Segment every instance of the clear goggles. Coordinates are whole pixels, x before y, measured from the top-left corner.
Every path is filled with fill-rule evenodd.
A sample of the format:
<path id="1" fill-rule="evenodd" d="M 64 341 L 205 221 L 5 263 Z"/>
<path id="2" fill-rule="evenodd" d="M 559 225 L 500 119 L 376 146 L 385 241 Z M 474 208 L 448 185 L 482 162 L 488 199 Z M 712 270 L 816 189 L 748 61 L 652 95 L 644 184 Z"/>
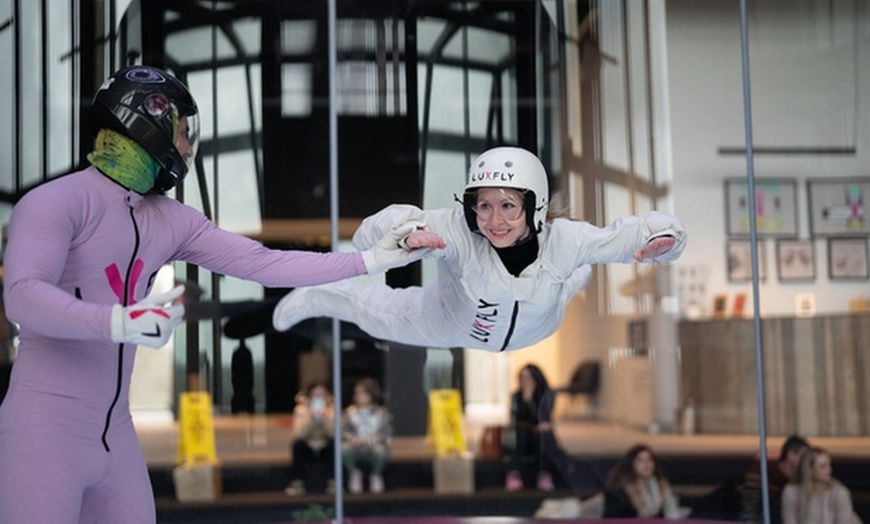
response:
<path id="1" fill-rule="evenodd" d="M 501 190 L 493 196 L 481 198 L 479 192 L 477 201 L 469 206 L 481 220 L 490 221 L 496 214 L 503 219 L 509 221 L 513 221 L 519 219 L 522 215 L 524 211 L 524 198 L 521 193 L 513 192 L 509 192 Z"/>

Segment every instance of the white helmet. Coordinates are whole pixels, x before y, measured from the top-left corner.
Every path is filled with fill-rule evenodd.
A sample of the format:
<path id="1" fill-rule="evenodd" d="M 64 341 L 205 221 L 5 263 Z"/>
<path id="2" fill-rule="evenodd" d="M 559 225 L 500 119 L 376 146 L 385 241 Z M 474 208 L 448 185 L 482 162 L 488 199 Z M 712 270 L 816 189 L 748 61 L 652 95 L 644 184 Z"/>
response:
<path id="1" fill-rule="evenodd" d="M 532 231 L 539 232 L 546 219 L 549 197 L 547 172 L 537 156 L 524 149 L 516 147 L 497 147 L 485 151 L 475 159 L 468 171 L 463 199 L 466 220 L 471 231 L 478 231 L 476 216 L 472 208 L 476 201 L 476 190 L 485 187 L 510 188 L 525 192 L 525 201 L 524 205 L 528 224 Z"/>

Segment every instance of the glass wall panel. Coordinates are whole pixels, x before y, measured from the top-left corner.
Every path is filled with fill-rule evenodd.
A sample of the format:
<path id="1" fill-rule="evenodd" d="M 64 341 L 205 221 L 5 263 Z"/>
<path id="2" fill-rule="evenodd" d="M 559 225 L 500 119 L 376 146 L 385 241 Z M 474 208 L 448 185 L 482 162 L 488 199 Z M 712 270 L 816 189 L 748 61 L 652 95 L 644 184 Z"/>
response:
<path id="1" fill-rule="evenodd" d="M 766 273 L 760 284 L 761 333 L 764 346 L 763 376 L 766 398 L 766 430 L 774 435 L 792 431 L 807 436 L 812 444 L 821 446 L 826 437 L 846 437 L 862 434 L 868 413 L 863 407 L 867 389 L 862 355 L 867 345 L 859 340 L 868 314 L 868 273 L 863 268 L 870 234 L 865 217 L 868 186 L 867 109 L 861 102 L 870 90 L 865 64 L 870 50 L 867 41 L 870 13 L 864 3 L 848 0 L 822 6 L 807 2 L 796 9 L 782 2 L 753 4 L 749 19 L 758 29 L 750 33 L 753 122 L 755 153 L 754 173 L 759 181 L 773 181 L 757 187 L 755 203 L 760 255 Z M 835 475 L 855 492 L 860 488 L 847 476 L 848 454 L 836 445 L 829 452 Z M 839 248 L 851 242 L 855 246 L 854 257 Z M 732 152 L 720 146 L 720 155 Z M 800 400 L 812 396 L 812 405 Z M 805 273 L 796 279 L 797 268 Z M 853 260 L 852 270 L 844 269 Z"/>
<path id="2" fill-rule="evenodd" d="M 598 43 L 600 47 L 600 82 L 601 122 L 602 130 L 601 151 L 602 159 L 606 165 L 625 170 L 630 169 L 628 153 L 629 136 L 629 108 L 626 97 L 630 91 L 630 85 L 626 73 L 631 64 L 625 46 L 626 39 L 625 14 L 622 3 L 612 2 L 601 2 L 598 26 Z"/>
<path id="3" fill-rule="evenodd" d="M 626 79 L 628 87 L 628 96 L 627 100 L 628 114 L 629 166 L 638 177 L 648 180 L 652 177 L 651 124 L 652 117 L 650 103 L 654 94 L 650 91 L 661 89 L 652 84 L 649 77 L 651 69 L 649 43 L 649 18 L 647 2 L 639 1 L 631 1 L 626 4 L 627 44 L 626 61 Z"/>
<path id="4" fill-rule="evenodd" d="M 282 83 L 283 89 L 281 107 L 282 116 L 303 116 L 311 113 L 311 105 L 312 103 L 310 89 L 312 76 L 311 73 L 311 66 L 306 64 L 284 64 L 282 67 Z"/>
<path id="5" fill-rule="evenodd" d="M 317 25 L 313 22 L 308 20 L 283 20 L 281 26 L 281 52 L 289 56 L 300 55 L 304 55 L 311 52 L 315 45 Z"/>
<path id="6" fill-rule="evenodd" d="M 634 313 L 635 302 L 632 295 L 624 291 L 626 283 L 632 281 L 636 274 L 636 269 L 633 264 L 609 264 L 606 269 L 609 287 L 607 295 L 611 298 L 608 313 L 614 315 L 625 315 Z M 626 188 L 608 184 L 604 186 L 604 205 L 606 212 L 606 223 L 611 223 L 621 217 L 633 214 L 633 207 L 629 193 Z"/>
<path id="7" fill-rule="evenodd" d="M 462 133 L 465 125 L 465 119 L 461 110 L 464 105 L 464 95 L 460 88 L 463 84 L 466 76 L 472 73 L 464 72 L 457 68 L 442 66 L 436 66 L 432 73 L 432 94 L 429 109 L 429 130 L 434 131 L 439 131 L 457 133 Z M 488 80 L 484 74 L 477 85 Z"/>
<path id="8" fill-rule="evenodd" d="M 444 58 L 450 61 L 463 61 L 471 65 L 495 65 L 511 58 L 512 42 L 510 36 L 493 31 L 472 27 L 457 34 L 443 49 Z"/>
<path id="9" fill-rule="evenodd" d="M 221 109 L 218 115 L 204 111 L 201 120 L 201 133 L 203 141 L 215 139 L 215 123 L 217 123 L 218 136 L 246 136 L 255 125 L 251 122 L 252 116 L 251 108 L 260 108 L 261 90 L 248 90 L 248 74 L 251 79 L 251 87 L 256 88 L 260 86 L 259 68 L 255 68 L 249 73 L 244 65 L 226 67 L 217 71 L 216 85 L 226 87 L 217 91 L 217 106 Z M 214 101 L 211 88 L 212 72 L 190 74 L 188 82 L 191 88 L 204 95 L 197 97 L 197 102 L 201 108 L 212 108 Z"/>
<path id="10" fill-rule="evenodd" d="M 558 331 L 515 352 L 487 352 L 474 348 L 419 347 L 374 337 L 346 321 L 334 346 L 331 321 L 311 318 L 284 334 L 271 329 L 271 309 L 284 292 L 175 263 L 172 279 L 191 280 L 220 313 L 180 327 L 167 376 L 149 383 L 140 376 L 162 364 L 142 359 L 133 405 L 169 404 L 190 385 L 185 373 L 193 368 L 214 396 L 218 448 L 225 470 L 225 494 L 251 522 L 334 517 L 334 502 L 347 517 L 501 516 L 526 519 L 559 506 L 568 520 L 601 514 L 614 497 L 601 496 L 619 461 L 637 443 L 648 444 L 679 502 L 658 511 L 699 521 L 762 521 L 759 504 L 752 518 L 743 478 L 761 452 L 776 460 L 786 436 L 794 432 L 831 451 L 835 475 L 852 493 L 855 512 L 870 519 L 863 463 L 870 454 L 866 344 L 870 306 L 866 213 L 870 136 L 868 108 L 870 8 L 862 1 L 747 1 L 748 63 L 742 63 L 739 1 L 691 0 L 546 2 L 403 2 L 373 5 L 339 2 L 337 35 L 326 35 L 327 4 L 200 2 L 183 11 L 118 2 L 130 15 L 117 43 L 119 54 L 144 45 L 190 84 L 202 112 L 202 157 L 183 185 L 183 200 L 226 228 L 282 249 L 329 250 L 334 226 L 343 251 L 361 219 L 394 202 L 455 210 L 471 159 L 493 145 L 515 145 L 535 150 L 547 167 L 554 208 L 598 228 L 630 214 L 640 217 L 638 248 L 662 228 L 646 215 L 654 210 L 679 216 L 690 240 L 675 263 L 595 265 L 585 286 L 571 297 Z M 46 63 L 0 79 L 0 207 L 0 219 L 24 187 L 75 164 L 78 148 L 80 65 L 72 58 L 76 1 L 41 14 L 42 2 L 0 1 L 0 67 Z M 338 386 L 337 406 L 349 406 L 357 379 L 375 377 L 395 418 L 390 460 L 384 474 L 386 493 L 357 494 L 352 470 L 316 470 L 305 494 L 286 494 L 297 392 L 324 377 Z M 528 435 L 516 430 L 521 371 L 535 363 L 554 391 L 551 422 Z M 462 445 L 474 459 L 433 457 L 439 388 L 457 391 Z M 243 343 L 233 332 L 240 325 L 252 331 L 243 344 L 251 350 L 255 414 L 233 413 L 234 359 Z M 370 277 L 396 288 L 432 283 L 446 276 L 434 257 L 411 269 Z M 338 115 L 340 223 L 329 222 L 330 159 L 328 107 Z M 153 474 L 160 515 L 176 512 L 172 489 Z M 491 270 L 521 295 L 532 278 L 504 275 L 502 258 L 494 255 Z M 166 473 L 175 451 L 147 459 L 153 471 Z M 751 73 L 751 122 L 745 122 L 744 73 Z M 329 71 L 325 43 L 336 38 L 337 71 Z M 268 504 L 249 504 L 234 495 L 260 490 Z M 196 509 L 226 518 L 225 506 L 204 504 Z M 331 476 L 343 482 L 337 493 L 325 491 Z M 327 86 L 334 73 L 338 98 L 330 101 Z M 524 443 L 533 443 L 526 461 L 517 460 Z M 781 502 L 772 498 L 767 509 L 776 516 Z M 563 240 L 565 251 L 584 237 Z M 518 300 L 520 319 L 529 303 Z"/>
<path id="11" fill-rule="evenodd" d="M 521 106 L 518 100 L 517 85 L 517 80 L 515 73 L 512 69 L 504 69 L 500 75 L 499 96 L 498 100 L 499 104 L 495 111 L 499 111 L 496 116 L 501 118 L 501 122 L 497 129 L 499 134 L 494 135 L 495 141 L 502 143 L 512 143 L 518 140 L 519 128 L 517 112 Z"/>
<path id="12" fill-rule="evenodd" d="M 759 29 L 750 33 L 753 98 L 754 132 L 758 147 L 810 150 L 828 148 L 835 150 L 855 148 L 857 137 L 857 102 L 860 98 L 858 76 L 861 68 L 858 62 L 860 15 L 855 1 L 844 1 L 831 4 L 829 10 L 808 2 L 798 9 L 789 9 L 786 2 L 759 3 L 752 6 L 751 15 Z"/>
<path id="13" fill-rule="evenodd" d="M 74 41 L 70 24 L 70 2 L 62 2 L 52 8 L 45 18 L 47 33 L 45 37 L 47 71 L 48 76 L 43 84 L 46 91 L 47 139 L 48 164 L 45 169 L 52 176 L 65 173 L 76 164 L 74 148 L 77 131 L 78 111 L 73 81 L 74 61 Z"/>
<path id="14" fill-rule="evenodd" d="M 21 76 L 18 83 L 19 94 L 18 109 L 20 117 L 19 126 L 20 137 L 28 137 L 30 146 L 18 149 L 21 181 L 26 186 L 33 185 L 42 179 L 44 167 L 43 162 L 44 143 L 35 137 L 42 137 L 43 108 L 44 80 L 42 76 L 42 69 L 28 68 L 23 64 L 41 64 L 44 47 L 43 35 L 39 21 L 42 15 L 40 2 L 20 2 L 18 7 L 21 22 L 15 26 L 18 33 L 17 51 L 22 68 L 26 73 Z"/>
<path id="15" fill-rule="evenodd" d="M 856 105 L 868 88 L 862 60 L 866 60 L 867 7 L 861 2 L 812 3 L 748 2 L 748 64 L 740 59 L 740 26 L 714 23 L 718 19 L 740 19 L 739 3 L 704 3 L 668 2 L 667 32 L 674 177 L 673 206 L 687 224 L 704 224 L 704 233 L 693 235 L 693 245 L 678 267 L 677 289 L 682 306 L 680 323 L 682 394 L 694 401 L 695 429 L 702 434 L 738 434 L 767 444 L 759 447 L 775 460 L 787 435 L 794 433 L 830 450 L 836 476 L 855 493 L 864 488 L 846 472 L 856 454 L 865 453 L 843 446 L 867 414 L 852 403 L 864 396 L 865 379 L 852 373 L 864 365 L 853 359 L 864 350 L 854 336 L 866 323 L 866 278 L 838 279 L 830 268 L 832 235 L 820 233 L 821 224 L 838 223 L 839 233 L 866 241 L 867 233 L 851 228 L 848 212 L 838 217 L 816 215 L 820 207 L 848 206 L 862 190 L 867 160 L 860 145 L 869 139 L 861 129 L 869 113 Z M 744 72 L 750 76 L 751 122 L 744 121 Z M 754 216 L 755 230 L 735 227 L 735 217 L 747 225 Z M 764 413 L 758 411 L 759 386 L 764 387 Z M 821 187 L 837 187 L 827 197 Z M 747 124 L 753 141 L 747 145 Z M 775 501 L 770 509 L 775 515 L 779 509 Z"/>
<path id="16" fill-rule="evenodd" d="M 235 57 L 239 51 L 222 31 L 213 31 L 208 27 L 200 27 L 174 32 L 166 38 L 166 51 L 170 56 L 183 57 L 185 63 L 201 63 L 213 60 L 223 60 Z"/>
<path id="17" fill-rule="evenodd" d="M 217 169 L 219 180 L 218 202 L 219 214 L 218 221 L 221 227 L 234 232 L 250 234 L 261 230 L 262 224 L 260 208 L 257 204 L 259 197 L 259 192 L 253 154 L 249 151 L 222 153 L 218 158 L 218 165 L 213 164 L 213 158 L 203 157 L 204 165 L 209 166 L 209 173 Z"/>

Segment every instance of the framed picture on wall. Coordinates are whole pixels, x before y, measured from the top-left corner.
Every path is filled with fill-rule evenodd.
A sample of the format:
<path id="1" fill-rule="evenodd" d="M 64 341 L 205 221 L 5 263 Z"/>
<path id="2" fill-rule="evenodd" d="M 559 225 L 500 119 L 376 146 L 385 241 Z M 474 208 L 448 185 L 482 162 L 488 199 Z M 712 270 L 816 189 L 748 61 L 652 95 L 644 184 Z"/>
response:
<path id="1" fill-rule="evenodd" d="M 745 282 L 752 280 L 751 249 L 751 244 L 749 240 L 732 240 L 727 243 L 727 268 L 728 280 L 734 282 Z M 766 263 L 765 246 L 763 241 L 758 241 L 757 246 L 759 280 L 766 280 Z"/>
<path id="2" fill-rule="evenodd" d="M 814 246 L 812 240 L 778 239 L 776 245 L 776 256 L 777 268 L 779 280 L 784 282 L 791 281 L 801 281 L 814 280 L 816 271 L 815 264 Z"/>
<path id="3" fill-rule="evenodd" d="M 810 215 L 810 231 L 813 236 L 833 236 L 870 235 L 870 216 L 867 206 L 870 201 L 870 178 L 865 177 L 857 178 L 821 179 L 808 179 L 807 186 Z"/>
<path id="4" fill-rule="evenodd" d="M 714 296 L 712 310 L 712 317 L 718 319 L 725 318 L 727 309 L 727 294 L 718 294 Z"/>
<path id="5" fill-rule="evenodd" d="M 748 298 L 747 293 L 741 292 L 735 294 L 734 299 L 732 306 L 732 317 L 737 318 L 743 317 L 745 311 Z"/>
<path id="6" fill-rule="evenodd" d="M 868 265 L 868 238 L 830 238 L 828 242 L 828 255 L 829 275 L 832 280 L 843 279 L 870 279 L 870 265 Z"/>
<path id="7" fill-rule="evenodd" d="M 796 237 L 798 233 L 797 184 L 796 179 L 780 178 L 760 178 L 755 181 L 755 204 L 757 235 L 769 237 Z M 734 237 L 750 236 L 750 199 L 748 182 L 741 178 L 728 178 L 725 182 L 727 235 Z"/>

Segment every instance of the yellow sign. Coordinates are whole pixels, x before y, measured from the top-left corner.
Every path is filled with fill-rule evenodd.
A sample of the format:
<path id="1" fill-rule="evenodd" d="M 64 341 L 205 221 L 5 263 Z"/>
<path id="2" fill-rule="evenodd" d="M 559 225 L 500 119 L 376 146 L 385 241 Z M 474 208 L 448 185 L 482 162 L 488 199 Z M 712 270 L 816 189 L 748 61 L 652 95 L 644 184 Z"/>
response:
<path id="1" fill-rule="evenodd" d="M 467 449 L 463 426 L 463 417 L 459 389 L 437 389 L 429 392 L 429 431 L 430 445 L 434 445 L 434 450 L 437 456 L 445 456 L 465 453 Z"/>
<path id="2" fill-rule="evenodd" d="M 212 405 L 209 393 L 199 391 L 195 392 L 183 392 L 180 396 L 179 439 L 178 462 L 190 465 L 206 462 L 210 464 L 217 464 L 212 415 Z"/>

